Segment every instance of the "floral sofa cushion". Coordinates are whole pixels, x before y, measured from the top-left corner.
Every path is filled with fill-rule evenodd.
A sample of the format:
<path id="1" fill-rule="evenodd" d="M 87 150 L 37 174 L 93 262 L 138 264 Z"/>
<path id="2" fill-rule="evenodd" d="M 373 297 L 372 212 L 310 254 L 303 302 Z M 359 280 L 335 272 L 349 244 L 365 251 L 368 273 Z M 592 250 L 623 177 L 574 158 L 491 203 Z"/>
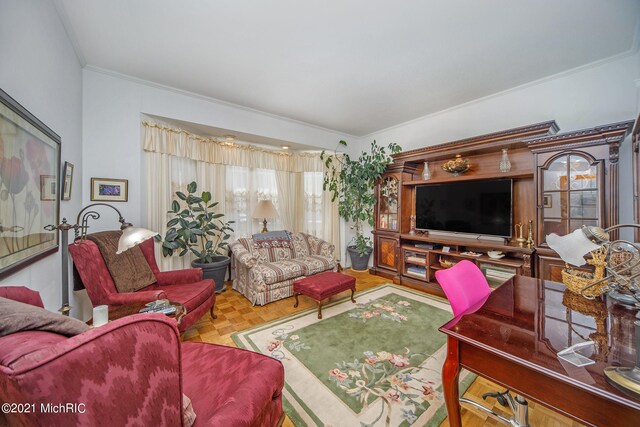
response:
<path id="1" fill-rule="evenodd" d="M 263 241 L 256 242 L 251 238 L 241 238 L 232 244 L 234 273 L 233 288 L 243 294 L 254 304 L 261 305 L 293 295 L 292 282 L 298 278 L 315 274 L 325 271 L 334 271 L 338 268 L 334 256 L 335 246 L 314 236 L 304 233 L 292 233 L 290 241 L 277 240 L 275 246 L 272 242 L 267 244 Z"/>
<path id="2" fill-rule="evenodd" d="M 254 267 L 256 272 L 259 273 L 266 284 L 272 284 L 293 278 L 299 277 L 303 275 L 303 268 L 301 263 L 290 260 L 285 260 L 281 261 L 271 262 L 259 264 Z"/>

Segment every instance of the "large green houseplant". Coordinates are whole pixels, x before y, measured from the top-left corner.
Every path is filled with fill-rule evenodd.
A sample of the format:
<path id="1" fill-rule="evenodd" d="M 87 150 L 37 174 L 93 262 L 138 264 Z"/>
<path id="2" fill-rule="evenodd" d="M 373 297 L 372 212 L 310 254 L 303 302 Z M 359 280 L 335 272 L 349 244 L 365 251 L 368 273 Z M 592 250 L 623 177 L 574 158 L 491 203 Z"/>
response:
<path id="1" fill-rule="evenodd" d="M 347 249 L 351 257 L 352 267 L 357 270 L 366 270 L 372 250 L 372 241 L 370 237 L 365 237 L 363 233 L 363 226 L 365 222 L 372 226 L 374 221 L 375 194 L 374 189 L 375 185 L 392 161 L 391 154 L 401 152 L 401 147 L 397 144 L 391 143 L 386 147 L 378 146 L 374 139 L 369 152 L 362 152 L 357 159 L 352 159 L 348 154 L 338 155 L 337 151 L 332 155 L 327 155 L 323 150 L 321 157 L 325 164 L 326 169 L 323 182 L 323 190 L 332 192 L 332 200 L 338 200 L 339 215 L 347 221 L 352 222 L 355 233 L 353 244 L 348 245 Z M 341 139 L 339 145 L 346 147 L 347 143 Z"/>
<path id="2" fill-rule="evenodd" d="M 216 286 L 216 293 L 223 292 L 226 269 L 230 262 L 228 254 L 228 241 L 233 231 L 230 225 L 235 221 L 223 221 L 224 213 L 215 213 L 214 208 L 219 204 L 212 201 L 212 194 L 206 191 L 197 196 L 197 182 L 191 182 L 187 187 L 188 195 L 180 191 L 176 192 L 177 199 L 172 201 L 171 210 L 167 212 L 173 216 L 167 223 L 168 228 L 162 243 L 163 256 L 172 256 L 176 251 L 180 257 L 191 253 L 197 258 L 191 262 L 192 267 L 202 268 L 204 277 L 214 279 Z"/>

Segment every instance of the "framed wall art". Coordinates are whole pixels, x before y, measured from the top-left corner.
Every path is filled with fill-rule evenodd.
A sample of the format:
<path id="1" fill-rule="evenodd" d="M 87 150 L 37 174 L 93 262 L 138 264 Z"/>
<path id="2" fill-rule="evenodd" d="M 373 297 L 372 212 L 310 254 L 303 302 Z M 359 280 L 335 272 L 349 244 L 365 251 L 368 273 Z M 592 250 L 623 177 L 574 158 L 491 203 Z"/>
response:
<path id="1" fill-rule="evenodd" d="M 55 201 L 57 196 L 57 181 L 56 176 L 52 175 L 40 175 L 40 201 Z"/>
<path id="2" fill-rule="evenodd" d="M 128 202 L 128 180 L 122 179 L 99 178 L 91 178 L 91 201 Z"/>
<path id="3" fill-rule="evenodd" d="M 63 201 L 67 201 L 71 199 L 71 195 L 73 180 L 73 176 L 74 166 L 72 163 L 65 161 L 63 171 L 62 177 L 63 177 L 62 181 L 61 198 Z"/>
<path id="4" fill-rule="evenodd" d="M 59 223 L 59 199 L 57 190 L 60 180 L 60 137 L 6 93 L 0 89 L 0 277 L 4 277 L 58 250 L 58 232 L 43 230 L 46 225 Z"/>

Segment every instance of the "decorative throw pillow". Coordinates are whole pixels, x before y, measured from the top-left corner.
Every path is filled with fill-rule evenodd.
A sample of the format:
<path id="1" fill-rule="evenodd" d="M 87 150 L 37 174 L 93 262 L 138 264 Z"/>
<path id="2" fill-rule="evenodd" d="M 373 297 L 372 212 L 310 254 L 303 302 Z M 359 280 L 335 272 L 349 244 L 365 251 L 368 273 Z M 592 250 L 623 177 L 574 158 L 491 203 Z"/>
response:
<path id="1" fill-rule="evenodd" d="M 183 423 L 185 427 L 190 427 L 194 424 L 196 417 L 193 407 L 192 403 L 189 397 L 184 394 L 182 395 L 183 413 Z"/>
<path id="2" fill-rule="evenodd" d="M 42 308 L 4 298 L 0 298 L 0 336 L 3 336 L 24 331 L 43 331 L 52 332 L 71 337 L 89 330 L 89 326 L 79 320 L 48 311 Z"/>
<path id="3" fill-rule="evenodd" d="M 259 253 L 261 258 L 265 258 L 265 262 L 275 262 L 295 258 L 295 253 L 293 243 L 291 239 L 291 233 L 285 230 L 278 231 L 275 231 L 257 234 L 253 234 L 253 242 L 254 248 L 253 252 Z"/>
<path id="4" fill-rule="evenodd" d="M 128 293 L 137 291 L 157 281 L 140 248 L 136 246 L 120 254 L 116 254 L 118 243 L 122 232 L 118 230 L 93 233 L 86 236 L 87 239 L 93 241 L 97 246 L 111 275 L 117 290 L 121 293 Z"/>
<path id="5" fill-rule="evenodd" d="M 262 243 L 281 242 L 291 242 L 291 233 L 285 230 L 276 230 L 278 231 L 273 231 L 262 233 L 253 234 L 252 238 L 254 242 L 260 246 Z"/>

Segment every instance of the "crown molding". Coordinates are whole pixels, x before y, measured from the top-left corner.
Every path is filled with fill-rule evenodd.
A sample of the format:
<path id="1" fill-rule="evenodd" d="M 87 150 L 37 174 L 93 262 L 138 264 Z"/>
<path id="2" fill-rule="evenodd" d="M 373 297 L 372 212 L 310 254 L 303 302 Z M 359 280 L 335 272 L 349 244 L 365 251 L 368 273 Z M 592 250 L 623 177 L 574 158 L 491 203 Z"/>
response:
<path id="1" fill-rule="evenodd" d="M 89 64 L 84 67 L 86 70 L 106 75 L 150 87 L 160 89 L 182 95 L 212 103 L 245 111 L 275 119 L 320 130 L 334 134 L 339 138 L 347 137 L 357 139 L 357 136 L 306 122 L 248 107 L 204 95 L 147 80 Z"/>
<path id="2" fill-rule="evenodd" d="M 360 137 L 362 139 L 374 137 L 381 133 L 386 132 L 445 114 L 495 98 L 558 79 L 563 78 L 581 72 L 636 55 L 639 51 L 640 37 L 637 30 L 632 45 L 630 49 L 624 52 L 570 69 L 529 82 L 498 92 L 447 108 L 379 130 Z"/>

